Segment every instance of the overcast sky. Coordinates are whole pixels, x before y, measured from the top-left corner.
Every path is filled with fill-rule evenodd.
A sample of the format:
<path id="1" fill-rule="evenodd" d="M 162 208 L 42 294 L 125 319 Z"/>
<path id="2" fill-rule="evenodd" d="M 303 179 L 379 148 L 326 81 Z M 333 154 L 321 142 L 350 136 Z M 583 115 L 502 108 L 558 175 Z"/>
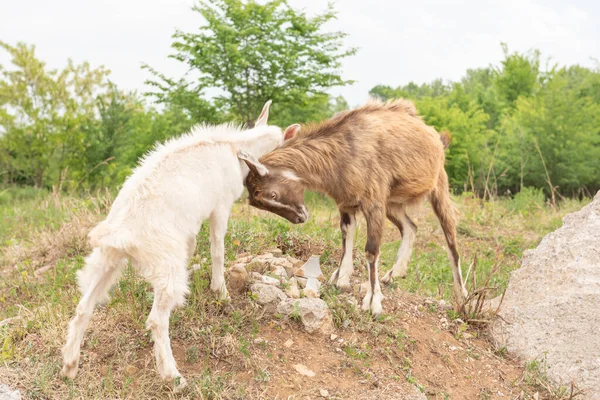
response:
<path id="1" fill-rule="evenodd" d="M 506 42 L 510 49 L 524 51 L 534 47 L 542 51 L 542 56 L 560 64 L 579 64 L 592 67 L 598 66 L 595 60 L 600 58 L 600 1 L 518 0 L 409 1 L 395 0 L 338 0 L 335 7 L 339 12 L 337 21 L 331 23 L 327 29 L 348 32 L 347 45 L 359 47 L 359 53 L 343 62 L 343 77 L 357 81 L 354 85 L 331 90 L 333 94 L 343 94 L 353 106 L 366 100 L 369 89 L 378 84 L 397 86 L 412 81 L 423 82 L 435 79 L 458 80 L 468 68 L 484 67 L 502 60 L 501 42 Z M 71 0 L 4 0 L 0 10 L 0 40 L 13 44 L 19 41 L 37 45 L 37 55 L 52 67 L 63 67 L 69 57 L 76 62 L 88 61 L 94 66 L 104 65 L 112 71 L 111 78 L 121 88 L 143 91 L 147 72 L 140 69 L 141 63 L 147 63 L 169 76 L 180 77 L 186 69 L 166 56 L 170 53 L 171 35 L 175 30 L 194 31 L 201 22 L 198 14 L 191 11 L 193 0 L 113 0 L 93 1 Z M 290 0 L 294 6 L 303 7 L 310 13 L 323 10 L 327 2 L 323 0 Z M 0 55 L 0 64 L 7 64 L 6 55 Z"/>

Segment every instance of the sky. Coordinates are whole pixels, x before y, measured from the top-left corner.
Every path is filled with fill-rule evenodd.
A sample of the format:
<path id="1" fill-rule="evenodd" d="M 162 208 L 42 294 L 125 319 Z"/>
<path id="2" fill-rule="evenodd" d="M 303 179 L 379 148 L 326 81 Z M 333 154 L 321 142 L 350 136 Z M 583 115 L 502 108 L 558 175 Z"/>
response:
<path id="1" fill-rule="evenodd" d="M 339 16 L 325 28 L 349 33 L 345 45 L 359 48 L 358 53 L 343 62 L 342 72 L 343 78 L 357 81 L 352 85 L 330 90 L 333 95 L 343 95 L 353 107 L 367 100 L 369 90 L 378 83 L 395 87 L 412 81 L 420 83 L 436 79 L 459 80 L 468 69 L 498 64 L 503 57 L 500 42 L 506 42 L 510 50 L 525 51 L 535 48 L 541 51 L 543 60 L 562 65 L 578 64 L 597 68 L 600 56 L 600 2 L 579 0 L 457 0 L 453 1 L 429 0 L 339 0 L 334 4 Z M 143 62 L 170 77 L 180 77 L 186 72 L 186 67 L 166 57 L 171 53 L 171 36 L 176 30 L 193 31 L 202 23 L 201 17 L 191 10 L 194 0 L 114 0 L 92 1 L 70 0 L 5 0 L 0 8 L 0 40 L 12 44 L 20 41 L 36 45 L 36 54 L 52 68 L 63 68 L 70 57 L 76 64 L 87 60 L 93 66 L 104 65 L 112 71 L 111 78 L 120 88 L 145 92 L 147 88 L 143 82 L 151 76 L 140 68 Z M 327 0 L 289 0 L 294 7 L 303 8 L 310 14 L 325 10 Z M 10 59 L 0 52 L 0 65 L 6 65 Z"/>

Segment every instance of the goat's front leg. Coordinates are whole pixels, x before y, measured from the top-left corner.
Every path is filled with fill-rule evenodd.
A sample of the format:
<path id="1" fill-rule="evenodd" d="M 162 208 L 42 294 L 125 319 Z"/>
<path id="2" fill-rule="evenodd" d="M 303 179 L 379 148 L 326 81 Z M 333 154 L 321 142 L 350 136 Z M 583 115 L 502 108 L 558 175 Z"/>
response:
<path id="1" fill-rule="evenodd" d="M 222 207 L 214 210 L 210 217 L 210 233 L 211 247 L 212 267 L 211 290 L 217 294 L 219 300 L 225 300 L 229 299 L 228 291 L 225 283 L 224 272 L 224 238 L 226 233 L 229 214 L 229 208 Z"/>
<path id="2" fill-rule="evenodd" d="M 375 204 L 367 208 L 363 209 L 367 224 L 367 242 L 365 248 L 369 281 L 367 292 L 363 300 L 362 309 L 364 311 L 370 310 L 372 315 L 378 315 L 382 313 L 382 301 L 384 297 L 381 291 L 378 275 L 378 267 L 380 255 L 380 245 L 383 232 L 385 217 L 385 210 L 383 205 Z"/>
<path id="3" fill-rule="evenodd" d="M 354 212 L 348 213 L 340 210 L 341 219 L 340 222 L 340 227 L 342 234 L 342 238 L 343 252 L 339 268 L 333 273 L 329 281 L 329 284 L 335 284 L 340 290 L 350 290 L 350 279 L 353 273 L 353 245 L 356 228 L 356 220 Z"/>

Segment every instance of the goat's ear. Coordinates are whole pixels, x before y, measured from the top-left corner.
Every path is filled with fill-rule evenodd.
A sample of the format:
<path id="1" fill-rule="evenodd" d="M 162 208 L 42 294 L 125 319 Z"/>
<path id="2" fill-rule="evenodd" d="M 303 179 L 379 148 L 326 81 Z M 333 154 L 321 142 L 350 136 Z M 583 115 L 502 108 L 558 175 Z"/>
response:
<path id="1" fill-rule="evenodd" d="M 254 126 L 267 125 L 268 118 L 269 114 L 269 108 L 272 102 L 271 100 L 268 100 L 263 107 L 263 108 Z"/>
<path id="2" fill-rule="evenodd" d="M 287 127 L 284 132 L 284 141 L 287 140 L 291 139 L 299 132 L 301 127 L 300 124 L 294 124 Z"/>
<path id="3" fill-rule="evenodd" d="M 268 175 L 269 172 L 267 168 L 256 159 L 253 155 L 242 150 L 239 150 L 237 155 L 239 159 L 244 161 L 250 170 L 254 173 L 262 177 Z"/>

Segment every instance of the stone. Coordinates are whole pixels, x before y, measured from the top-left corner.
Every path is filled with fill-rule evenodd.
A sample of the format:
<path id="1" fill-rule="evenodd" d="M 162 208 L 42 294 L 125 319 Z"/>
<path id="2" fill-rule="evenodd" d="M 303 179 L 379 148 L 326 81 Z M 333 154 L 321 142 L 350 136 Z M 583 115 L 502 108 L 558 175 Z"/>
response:
<path id="1" fill-rule="evenodd" d="M 272 248 L 265 251 L 271 254 L 276 257 L 280 257 L 283 255 L 283 251 L 281 249 L 277 248 Z"/>
<path id="2" fill-rule="evenodd" d="M 321 396 L 321 397 L 326 398 L 330 397 L 329 396 L 329 392 L 325 389 L 320 389 L 319 392 Z"/>
<path id="3" fill-rule="evenodd" d="M 286 272 L 287 276 L 293 276 L 294 269 L 294 265 L 286 259 L 284 258 L 274 258 L 271 262 L 270 264 L 272 268 L 278 268 L 282 267 Z"/>
<path id="4" fill-rule="evenodd" d="M 300 364 L 296 364 L 292 366 L 294 367 L 294 369 L 301 375 L 309 377 L 313 377 L 317 375 L 316 374 L 305 366 L 306 365 Z"/>
<path id="5" fill-rule="evenodd" d="M 548 377 L 557 384 L 575 381 L 579 390 L 586 392 L 582 399 L 600 399 L 600 348 L 597 331 L 600 324 L 600 313 L 597 308 L 600 301 L 600 191 L 592 202 L 579 211 L 565 216 L 562 227 L 544 237 L 536 249 L 524 252 L 521 268 L 512 272 L 499 314 L 502 318 L 497 318 L 492 326 L 492 335 L 499 344 L 525 360 L 539 359 L 543 355 Z"/>
<path id="6" fill-rule="evenodd" d="M 292 278 L 288 281 L 288 285 L 285 289 L 285 293 L 288 297 L 293 298 L 300 298 L 300 291 L 298 285 L 297 279 L 296 278 Z"/>
<path id="7" fill-rule="evenodd" d="M 299 268 L 302 266 L 303 262 L 304 261 L 300 260 L 288 255 L 287 257 L 286 255 L 286 260 L 290 262 L 295 268 Z"/>
<path id="8" fill-rule="evenodd" d="M 245 292 L 249 281 L 248 273 L 245 267 L 241 264 L 236 264 L 229 270 L 228 285 L 230 291 L 237 294 L 241 294 Z"/>
<path id="9" fill-rule="evenodd" d="M 133 365 L 128 365 L 124 370 L 125 374 L 129 376 L 133 376 L 137 371 L 137 368 Z"/>
<path id="10" fill-rule="evenodd" d="M 309 279 L 306 278 L 295 276 L 294 277 L 297 281 L 300 287 L 305 288 L 307 283 L 307 280 Z"/>
<path id="11" fill-rule="evenodd" d="M 304 289 L 303 290 L 304 295 L 307 297 L 318 298 L 319 296 L 319 290 L 321 286 L 321 282 L 315 278 L 311 277 L 312 278 L 308 278 Z"/>
<path id="12" fill-rule="evenodd" d="M 286 270 L 283 266 L 277 265 L 271 265 L 271 271 L 270 273 L 277 276 L 287 279 L 288 277 L 287 271 Z"/>
<path id="13" fill-rule="evenodd" d="M 323 282 L 325 279 L 320 267 L 320 257 L 313 254 L 305 264 L 294 272 L 295 276 L 307 278 L 315 278 Z"/>
<path id="14" fill-rule="evenodd" d="M 261 305 L 276 304 L 286 299 L 287 297 L 283 291 L 275 286 L 257 282 L 251 285 L 250 289 L 253 294 L 257 297 L 256 301 Z"/>
<path id="15" fill-rule="evenodd" d="M 425 394 L 421 392 L 416 389 L 414 389 L 413 392 L 402 397 L 403 400 L 428 400 L 428 398 Z"/>
<path id="16" fill-rule="evenodd" d="M 238 256 L 236 259 L 236 263 L 239 263 L 246 264 L 252 261 L 253 257 L 247 253 L 243 253 L 239 255 Z"/>
<path id="17" fill-rule="evenodd" d="M 262 263 L 261 263 L 258 261 L 252 261 L 246 265 L 246 268 L 248 271 L 255 272 L 259 273 L 265 270 L 265 268 Z"/>
<path id="18" fill-rule="evenodd" d="M 280 286 L 281 282 L 279 279 L 265 275 L 262 275 L 260 279 L 260 280 L 262 283 L 274 286 Z"/>
<path id="19" fill-rule="evenodd" d="M 277 312 L 288 317 L 291 315 L 299 318 L 306 332 L 311 333 L 315 333 L 330 334 L 333 330 L 332 315 L 326 303 L 322 300 L 318 298 L 302 298 L 300 299 L 286 299 L 279 304 L 277 308 Z"/>
<path id="20" fill-rule="evenodd" d="M 53 266 L 52 264 L 48 264 L 48 265 L 42 267 L 36 270 L 35 270 L 34 274 L 37 278 L 51 269 L 53 268 Z"/>
<path id="21" fill-rule="evenodd" d="M 294 343 L 292 339 L 288 339 L 284 344 L 284 347 L 289 348 L 294 344 L 292 343 Z"/>
<path id="22" fill-rule="evenodd" d="M 17 390 L 13 390 L 9 387 L 6 385 L 0 383 L 0 400 L 21 400 L 21 395 L 19 391 Z"/>

